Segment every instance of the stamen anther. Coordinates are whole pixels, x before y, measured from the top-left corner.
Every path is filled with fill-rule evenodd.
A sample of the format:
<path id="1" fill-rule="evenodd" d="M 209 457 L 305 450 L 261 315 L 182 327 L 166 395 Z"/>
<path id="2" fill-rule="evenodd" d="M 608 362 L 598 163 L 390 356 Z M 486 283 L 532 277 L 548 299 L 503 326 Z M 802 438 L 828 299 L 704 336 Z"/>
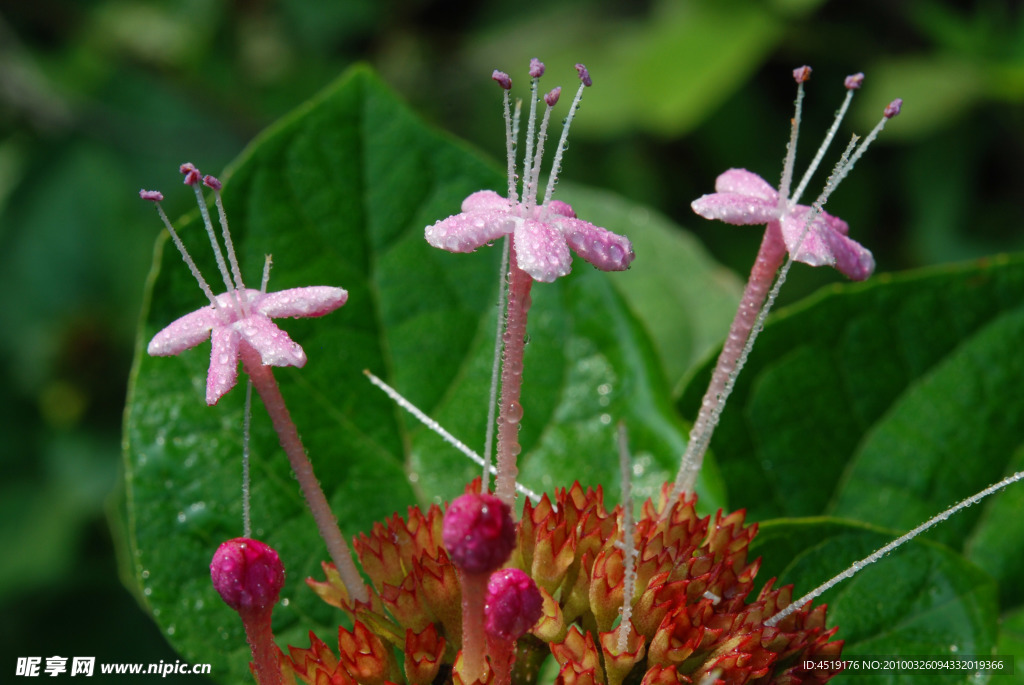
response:
<path id="1" fill-rule="evenodd" d="M 211 175 L 205 175 L 202 180 L 204 185 L 216 191 L 220 191 L 222 188 L 222 183 L 215 177 Z"/>
<path id="2" fill-rule="evenodd" d="M 793 70 L 793 76 L 795 81 L 799 84 L 807 82 L 810 78 L 812 71 L 811 66 L 804 65 Z"/>
<path id="3" fill-rule="evenodd" d="M 903 101 L 900 97 L 894 100 L 885 108 L 884 113 L 885 118 L 890 119 L 896 116 L 900 113 L 902 107 Z"/>
<path id="4" fill-rule="evenodd" d="M 847 90 L 855 90 L 861 88 L 864 80 L 865 76 L 861 71 L 855 74 L 847 76 L 844 82 L 844 85 Z"/>
<path id="5" fill-rule="evenodd" d="M 554 107 L 557 103 L 559 99 L 561 91 L 561 87 L 557 87 L 544 95 L 544 99 L 546 103 L 549 107 Z"/>
<path id="6" fill-rule="evenodd" d="M 582 84 L 586 87 L 590 87 L 592 84 L 592 80 L 588 70 L 583 64 L 577 63 L 575 66 Z"/>
<path id="7" fill-rule="evenodd" d="M 511 89 L 512 83 L 510 76 L 506 73 L 498 70 L 494 70 L 491 77 L 495 81 L 506 91 Z"/>
<path id="8" fill-rule="evenodd" d="M 200 172 L 192 163 L 184 163 L 179 168 L 180 173 L 184 174 L 184 184 L 192 186 L 200 181 Z"/>
<path id="9" fill-rule="evenodd" d="M 159 202 L 163 201 L 164 197 L 160 191 L 152 190 L 148 190 L 140 189 L 139 194 L 140 199 L 148 201 Z"/>
<path id="10" fill-rule="evenodd" d="M 545 66 L 538 58 L 531 58 L 530 64 L 529 75 L 533 78 L 540 78 L 544 74 Z"/>

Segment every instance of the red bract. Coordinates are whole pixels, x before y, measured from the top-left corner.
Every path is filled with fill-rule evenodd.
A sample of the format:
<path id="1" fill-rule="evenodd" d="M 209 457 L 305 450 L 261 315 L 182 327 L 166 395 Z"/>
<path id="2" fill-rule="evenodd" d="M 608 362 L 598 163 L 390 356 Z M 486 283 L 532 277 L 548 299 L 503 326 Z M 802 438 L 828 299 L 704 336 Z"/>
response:
<path id="1" fill-rule="evenodd" d="M 531 575 L 543 598 L 543 615 L 518 642 L 513 682 L 535 677 L 542 659 L 552 654 L 559 664 L 558 683 L 619 685 L 626 679 L 648 683 L 695 683 L 715 672 L 720 683 L 824 683 L 837 671 L 806 671 L 800 666 L 805 660 L 838 658 L 843 642 L 831 640 L 836 631 L 825 627 L 825 607 L 803 607 L 771 628 L 763 623 L 791 602 L 791 587 L 774 589 L 770 580 L 751 601 L 759 560 L 748 560 L 748 549 L 758 527 L 745 525 L 743 511 L 700 518 L 694 511 L 695 498 L 677 501 L 664 517 L 653 502 L 646 502 L 636 526 L 637 580 L 631 603 L 633 613 L 625 651 L 618 648 L 618 618 L 623 598 L 623 550 L 614 543 L 621 538 L 622 507 L 607 511 L 601 489 L 585 489 L 578 484 L 526 507 L 517 528 L 517 544 L 507 565 Z M 390 656 L 395 647 L 406 655 L 405 678 L 412 683 L 457 683 L 462 640 L 460 579 L 440 540 L 441 509 L 434 505 L 424 512 L 410 508 L 407 521 L 396 516 L 355 541 L 355 548 L 376 592 L 369 604 L 352 605 L 329 564 L 325 581 L 307 581 L 326 601 L 347 611 L 355 621 L 352 637 L 342 641 L 342 658 L 330 659 L 316 641 L 309 650 L 292 650 L 284 665 L 303 681 L 380 683 L 384 673 L 402 676 Z M 494 664 L 489 664 L 478 682 L 494 681 Z"/>

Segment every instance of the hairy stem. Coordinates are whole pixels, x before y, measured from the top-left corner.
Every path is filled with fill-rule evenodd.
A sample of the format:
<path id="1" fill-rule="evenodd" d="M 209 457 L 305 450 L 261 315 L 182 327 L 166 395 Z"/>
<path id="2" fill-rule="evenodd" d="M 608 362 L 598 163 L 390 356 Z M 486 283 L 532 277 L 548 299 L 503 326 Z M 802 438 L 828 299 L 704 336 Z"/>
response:
<path id="1" fill-rule="evenodd" d="M 352 599 L 361 602 L 369 602 L 369 595 L 355 564 L 348 546 L 338 527 L 337 521 L 317 480 L 294 423 L 291 418 L 271 368 L 263 365 L 258 353 L 243 342 L 240 350 L 244 367 L 269 414 L 274 428 L 286 453 L 328 552 Z"/>
<path id="2" fill-rule="evenodd" d="M 279 685 L 283 683 L 276 645 L 274 641 L 271 627 L 272 619 L 271 608 L 241 613 L 248 643 L 252 651 L 254 675 L 258 685 Z"/>
<path id="3" fill-rule="evenodd" d="M 679 470 L 672 492 L 667 501 L 664 511 L 669 511 L 672 504 L 680 495 L 692 493 L 710 440 L 735 379 L 740 370 L 738 363 L 778 270 L 782 265 L 787 254 L 779 222 L 770 222 L 767 227 L 762 243 L 740 303 L 714 370 L 709 386 L 703 398 L 699 413 L 690 434 L 690 439 Z"/>
<path id="4" fill-rule="evenodd" d="M 530 291 L 533 280 L 529 275 L 518 267 L 514 235 L 510 243 L 509 268 L 509 286 L 506 324 L 503 339 L 504 351 L 503 355 L 498 423 L 497 473 L 494 493 L 514 510 L 516 480 L 518 473 L 516 461 L 521 450 L 518 440 L 519 427 L 523 412 L 520 402 L 527 316 L 531 302 Z"/>

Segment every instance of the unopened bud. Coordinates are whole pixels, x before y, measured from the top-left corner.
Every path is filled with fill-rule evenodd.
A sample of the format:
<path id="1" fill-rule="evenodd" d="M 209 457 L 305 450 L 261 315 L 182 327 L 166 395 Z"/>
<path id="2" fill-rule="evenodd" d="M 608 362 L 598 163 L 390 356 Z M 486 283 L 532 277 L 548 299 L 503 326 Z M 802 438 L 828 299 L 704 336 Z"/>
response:
<path id="1" fill-rule="evenodd" d="M 211 577 L 214 587 L 228 606 L 239 612 L 261 611 L 271 608 L 277 601 L 284 582 L 284 568 L 276 551 L 262 542 L 247 538 L 236 538 L 222 543 L 214 555 L 210 567 Z"/>

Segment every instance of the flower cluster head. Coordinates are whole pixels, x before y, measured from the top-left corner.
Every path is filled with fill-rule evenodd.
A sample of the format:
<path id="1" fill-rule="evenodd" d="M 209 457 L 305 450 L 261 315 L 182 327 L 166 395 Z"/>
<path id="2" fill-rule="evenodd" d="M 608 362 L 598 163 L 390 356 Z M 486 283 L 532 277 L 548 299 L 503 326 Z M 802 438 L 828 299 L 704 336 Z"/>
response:
<path id="1" fill-rule="evenodd" d="M 859 73 L 846 77 L 844 84 L 847 95 L 829 132 L 795 191 L 790 194 L 803 95 L 803 84 L 810 79 L 811 67 L 803 66 L 793 71 L 793 76 L 798 85 L 796 113 L 792 121 L 792 132 L 778 191 L 761 177 L 745 169 L 729 169 L 716 179 L 715 193 L 702 196 L 691 204 L 695 212 L 705 218 L 718 220 L 735 225 L 767 225 L 770 230 L 780 230 L 785 247 L 792 259 L 814 266 L 831 265 L 852 280 L 864 280 L 873 272 L 875 264 L 871 252 L 848 237 L 849 228 L 846 222 L 823 211 L 822 207 L 830 194 L 850 170 L 887 121 L 899 113 L 903 100 L 895 100 L 886 107 L 882 120 L 857 149 L 852 142 L 826 185 L 826 189 L 812 207 L 797 203 L 821 160 L 851 102 L 854 92 L 862 86 L 865 74 Z"/>
<path id="2" fill-rule="evenodd" d="M 316 317 L 330 313 L 347 302 L 347 292 L 342 288 L 323 286 L 305 287 L 267 293 L 265 279 L 261 290 L 245 288 L 229 231 L 220 193 L 222 183 L 212 175 L 202 176 L 194 165 L 187 163 L 180 168 L 185 184 L 193 187 L 226 291 L 216 297 L 199 271 L 160 205 L 164 195 L 158 191 L 140 190 L 140 198 L 156 203 L 160 216 L 187 264 L 211 303 L 178 319 L 156 334 L 147 347 L 147 352 L 154 356 L 176 355 L 209 339 L 212 346 L 206 393 L 207 404 L 213 405 L 236 384 L 239 359 L 249 350 L 255 351 L 262 365 L 303 367 L 307 359 L 303 349 L 271 320 L 283 317 Z M 200 184 L 214 190 L 228 263 L 216 238 L 206 203 L 202 196 Z"/>
<path id="3" fill-rule="evenodd" d="M 560 96 L 561 88 L 556 88 L 544 95 L 545 110 L 540 125 L 536 126 L 539 78 L 543 75 L 546 66 L 534 58 L 530 63 L 531 99 L 522 176 L 522 196 L 517 192 L 515 152 L 518 129 L 518 109 L 513 121 L 509 100 L 512 81 L 508 74 L 496 70 L 491 77 L 504 89 L 505 116 L 509 183 L 506 198 L 491 190 L 476 191 L 464 200 L 461 212 L 426 228 L 425 237 L 429 245 L 452 252 L 471 252 L 506 235 L 512 235 L 519 267 L 537 281 L 550 282 L 571 272 L 571 249 L 599 269 L 610 271 L 627 270 L 634 257 L 631 244 L 626 238 L 578 218 L 569 204 L 551 199 L 558 175 L 570 125 L 585 88 L 592 85 L 590 74 L 582 64 L 576 64 L 580 85 L 565 122 L 543 198 L 539 201 L 540 169 L 551 113 Z"/>
<path id="4" fill-rule="evenodd" d="M 622 506 L 607 510 L 601 489 L 584 489 L 578 484 L 526 506 L 515 530 L 515 546 L 505 568 L 491 575 L 488 591 L 488 667 L 478 682 L 495 683 L 496 638 L 516 640 L 516 682 L 532 682 L 543 659 L 552 654 L 559 664 L 558 683 L 696 683 L 713 673 L 718 683 L 821 683 L 836 672 L 805 670 L 804 660 L 838 658 L 842 645 L 825 626 L 825 607 L 801 607 L 772 627 L 764 623 L 791 603 L 791 587 L 773 588 L 771 580 L 754 593 L 759 561 L 747 558 L 757 525 L 745 526 L 743 512 L 699 518 L 694 509 L 695 497 L 675 502 L 664 517 L 652 501 L 646 502 L 636 527 L 635 581 L 628 603 L 633 612 L 624 649 L 619 646 L 617 622 L 624 602 L 625 552 L 618 544 L 624 519 Z M 283 669 L 299 683 L 356 682 L 464 683 L 458 667 L 465 638 L 460 609 L 462 588 L 458 571 L 445 542 L 445 515 L 436 504 L 425 511 L 411 507 L 405 520 L 397 515 L 356 540 L 355 551 L 376 592 L 370 604 L 351 602 L 332 565 L 324 563 L 325 581 L 307 580 L 322 599 L 352 615 L 354 629 L 339 631 L 338 653 L 313 636 L 309 649 L 291 648 Z M 394 648 L 405 654 L 404 668 L 391 656 Z M 475 494 L 479 480 L 468 489 Z"/>

